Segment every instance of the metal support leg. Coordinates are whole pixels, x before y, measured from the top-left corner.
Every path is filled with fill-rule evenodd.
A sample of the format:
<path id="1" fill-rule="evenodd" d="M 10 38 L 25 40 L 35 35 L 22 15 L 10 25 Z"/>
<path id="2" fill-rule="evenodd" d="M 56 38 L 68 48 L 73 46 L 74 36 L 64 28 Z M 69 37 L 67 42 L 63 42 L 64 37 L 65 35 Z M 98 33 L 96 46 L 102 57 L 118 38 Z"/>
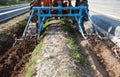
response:
<path id="1" fill-rule="evenodd" d="M 41 12 L 40 14 L 40 9 L 38 9 L 38 30 L 37 28 L 38 32 L 37 30 L 38 34 L 37 34 L 38 36 L 40 32 L 40 28 L 41 24 L 40 26 L 41 22 L 41 18 L 43 17 L 40 16 Z"/>
<path id="2" fill-rule="evenodd" d="M 41 34 L 44 21 L 45 21 L 45 17 L 43 17 L 40 24 L 38 24 L 39 27 L 38 34 Z"/>
<path id="3" fill-rule="evenodd" d="M 34 10 L 32 10 L 32 12 L 30 16 L 26 26 L 23 33 L 22 38 L 25 39 L 26 33 L 28 29 L 29 25 L 30 22 L 33 16 L 34 12 Z"/>
<path id="4" fill-rule="evenodd" d="M 85 13 L 86 13 L 89 19 L 92 24 L 93 29 L 96 34 L 98 34 L 97 31 L 95 24 L 92 22 L 91 17 L 89 14 L 88 10 L 86 9 L 85 8 Z"/>
<path id="5" fill-rule="evenodd" d="M 38 35 L 41 34 L 42 28 L 44 22 L 46 17 L 44 16 L 45 17 L 41 17 L 40 12 L 40 10 L 38 10 Z"/>
<path id="6" fill-rule="evenodd" d="M 82 27 L 83 26 L 82 23 L 83 22 L 82 19 L 82 11 L 84 10 L 80 9 L 79 12 L 79 17 L 75 17 L 76 20 L 78 25 L 78 29 L 81 34 L 82 35 L 84 39 L 86 39 L 85 35 L 84 35 Z"/>

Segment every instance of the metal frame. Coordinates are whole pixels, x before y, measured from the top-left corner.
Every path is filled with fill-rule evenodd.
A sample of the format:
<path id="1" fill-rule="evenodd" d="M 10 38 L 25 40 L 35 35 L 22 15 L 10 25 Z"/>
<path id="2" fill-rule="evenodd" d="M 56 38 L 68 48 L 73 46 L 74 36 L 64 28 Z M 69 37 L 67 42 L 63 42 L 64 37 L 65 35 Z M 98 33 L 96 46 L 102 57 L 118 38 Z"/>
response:
<path id="1" fill-rule="evenodd" d="M 88 11 L 86 7 L 82 6 L 76 7 L 63 7 L 60 6 L 56 7 L 34 7 L 32 8 L 32 12 L 30 16 L 24 31 L 22 37 L 25 38 L 27 30 L 29 26 L 29 24 L 35 12 L 39 13 L 38 14 L 38 29 L 37 30 L 38 34 L 37 32 L 38 36 L 40 33 L 41 35 L 42 27 L 44 23 L 43 23 L 47 17 L 54 17 L 52 16 L 58 17 L 62 17 L 66 16 L 70 17 L 74 17 L 77 22 L 78 29 L 80 33 L 81 33 L 84 38 L 85 38 L 85 36 L 83 32 L 82 27 L 83 26 L 82 23 L 83 22 L 82 19 L 82 12 L 85 11 L 85 12 L 88 16 L 89 20 L 92 22 Z M 63 9 L 64 10 L 68 10 L 68 13 L 66 14 L 62 14 Z M 97 33 L 96 27 L 93 25 L 92 24 L 94 32 Z M 59 12 L 56 14 L 52 13 L 52 10 L 56 10 Z M 75 10 L 76 10 L 80 11 L 76 13 L 71 12 Z M 48 11 L 45 13 L 41 13 L 41 11 Z"/>

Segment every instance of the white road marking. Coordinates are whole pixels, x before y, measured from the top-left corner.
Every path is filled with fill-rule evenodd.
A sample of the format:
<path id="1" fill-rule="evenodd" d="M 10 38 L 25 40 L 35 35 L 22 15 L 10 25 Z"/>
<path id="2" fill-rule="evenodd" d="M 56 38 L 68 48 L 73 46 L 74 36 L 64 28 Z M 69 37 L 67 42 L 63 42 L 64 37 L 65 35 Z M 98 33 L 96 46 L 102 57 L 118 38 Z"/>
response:
<path id="1" fill-rule="evenodd" d="M 90 11 L 98 13 L 108 17 L 110 17 L 116 20 L 119 20 L 120 22 L 120 17 L 119 17 L 109 14 L 98 11 L 90 9 Z"/>
<path id="2" fill-rule="evenodd" d="M 17 11 L 25 9 L 31 7 L 29 6 L 21 8 L 18 9 L 12 10 L 6 12 L 0 13 L 0 15 L 3 15 L 11 13 Z"/>

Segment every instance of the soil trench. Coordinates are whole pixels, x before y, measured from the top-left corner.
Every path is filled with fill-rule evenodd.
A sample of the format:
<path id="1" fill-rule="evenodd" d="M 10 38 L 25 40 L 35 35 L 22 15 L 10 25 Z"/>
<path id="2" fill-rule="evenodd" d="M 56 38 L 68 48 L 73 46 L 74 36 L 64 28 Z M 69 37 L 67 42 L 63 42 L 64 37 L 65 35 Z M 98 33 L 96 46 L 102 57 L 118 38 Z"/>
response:
<path id="1" fill-rule="evenodd" d="M 26 61 L 27 63 L 29 59 L 31 54 L 30 54 L 32 50 L 33 50 L 35 46 L 34 43 L 26 42 L 21 42 L 17 44 L 16 45 L 8 50 L 4 55 L 5 56 L 1 56 L 0 59 L 0 77 L 17 77 L 17 75 L 21 73 L 23 69 L 23 66 L 24 68 Z"/>
<path id="2" fill-rule="evenodd" d="M 3 36 L 0 36 L 1 40 L 0 41 L 4 43 L 0 43 L 0 77 L 18 77 L 18 75 L 22 73 L 24 71 L 24 67 L 26 63 L 26 61 L 27 63 L 31 55 L 32 50 L 33 51 L 36 44 L 33 40 L 33 42 L 31 41 L 32 42 L 25 41 L 21 41 L 17 43 L 14 47 L 12 46 L 14 42 L 14 38 L 12 36 L 13 34 L 8 35 L 8 36 L 3 34 Z M 15 31 L 15 34 L 17 34 L 19 38 L 22 34 L 24 29 L 24 26 L 21 27 L 18 27 L 18 29 L 16 28 L 17 31 Z"/>
<path id="3" fill-rule="evenodd" d="M 112 50 L 110 48 L 109 49 L 107 45 L 109 45 L 109 43 L 105 44 L 102 40 L 101 43 L 96 43 L 96 45 L 94 45 L 90 43 L 88 44 L 88 48 L 94 52 L 95 52 L 97 56 L 100 60 L 101 63 L 105 66 L 106 70 L 108 73 L 110 77 L 120 77 L 120 71 L 119 67 L 120 69 L 120 64 L 119 59 L 117 59 Z"/>
<path id="4" fill-rule="evenodd" d="M 120 48 L 118 47 L 109 40 L 101 40 L 95 37 L 94 36 L 90 38 L 87 40 L 80 39 L 82 38 L 80 37 L 79 33 L 76 32 L 77 38 L 78 39 L 80 44 L 82 47 L 82 49 L 85 51 L 83 52 L 86 56 L 87 54 L 87 57 L 91 65 L 91 66 L 95 71 L 97 75 L 97 77 L 120 77 L 120 68 L 119 70 L 120 66 L 120 61 L 119 61 L 120 59 L 118 58 L 119 56 L 116 56 L 115 52 L 114 51 L 118 52 L 117 53 L 117 55 L 119 55 L 120 53 Z"/>
<path id="5" fill-rule="evenodd" d="M 120 48 L 117 46 L 112 42 L 108 39 L 101 39 L 94 35 L 91 35 L 90 38 L 89 36 L 87 40 L 84 40 L 80 34 L 79 32 L 74 29 L 75 35 L 77 36 L 77 40 L 78 40 L 82 49 L 82 50 L 81 54 L 82 52 L 85 56 L 86 54 L 86 58 L 89 62 L 91 67 L 94 71 L 96 73 L 95 77 L 120 77 L 120 68 L 119 70 L 120 66 Z M 91 24 L 87 24 L 84 26 L 88 26 Z"/>

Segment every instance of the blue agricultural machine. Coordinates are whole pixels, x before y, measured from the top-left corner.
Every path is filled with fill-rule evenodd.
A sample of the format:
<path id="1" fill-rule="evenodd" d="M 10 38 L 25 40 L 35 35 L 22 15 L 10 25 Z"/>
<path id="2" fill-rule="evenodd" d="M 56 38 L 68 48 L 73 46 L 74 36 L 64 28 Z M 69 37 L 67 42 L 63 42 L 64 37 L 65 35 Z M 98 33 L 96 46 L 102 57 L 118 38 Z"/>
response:
<path id="1" fill-rule="evenodd" d="M 78 27 L 77 27 L 79 32 L 80 32 L 83 37 L 84 38 L 86 39 L 87 38 L 87 34 L 84 31 L 84 27 L 83 25 L 84 21 L 88 21 L 91 22 L 92 27 L 91 30 L 92 28 L 92 33 L 90 34 L 95 34 L 97 35 L 98 33 L 96 29 L 95 25 L 92 24 L 91 18 L 89 14 L 88 5 L 87 0 L 32 0 L 30 6 L 31 4 L 30 13 L 31 11 L 29 18 L 29 19 L 25 28 L 22 36 L 21 39 L 16 39 L 19 40 L 26 40 L 27 38 L 27 34 L 30 22 L 35 22 L 37 23 L 36 27 L 37 25 L 36 29 L 37 27 L 36 31 L 37 30 L 34 36 L 36 38 L 38 38 L 42 31 L 42 28 L 45 21 L 48 17 L 70 17 L 74 18 L 75 22 L 76 22 Z M 67 12 L 64 11 L 68 10 L 67 11 Z M 34 16 L 37 15 L 36 17 Z M 33 37 L 32 35 L 31 37 Z"/>

